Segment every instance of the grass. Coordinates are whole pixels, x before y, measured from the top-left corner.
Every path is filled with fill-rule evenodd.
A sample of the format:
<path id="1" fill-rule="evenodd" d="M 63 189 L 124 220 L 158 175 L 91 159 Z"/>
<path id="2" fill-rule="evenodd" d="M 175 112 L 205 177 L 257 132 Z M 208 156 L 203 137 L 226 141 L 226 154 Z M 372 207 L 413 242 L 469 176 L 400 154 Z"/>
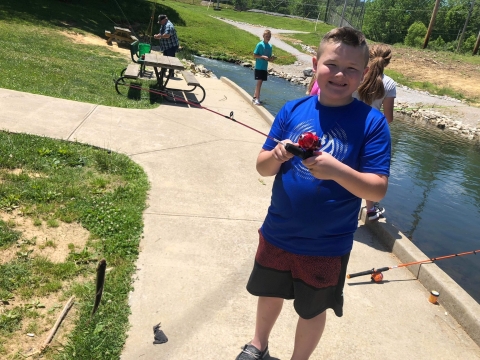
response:
<path id="1" fill-rule="evenodd" d="M 78 307 L 78 316 L 75 327 L 63 349 L 47 352 L 47 358 L 68 359 L 118 359 L 125 339 L 129 312 L 127 297 L 131 287 L 131 277 L 138 252 L 138 245 L 143 229 L 142 213 L 146 205 L 146 194 L 149 186 L 146 175 L 141 168 L 130 160 L 127 156 L 80 144 L 61 141 L 30 135 L 0 132 L 0 199 L 5 199 L 0 204 L 0 211 L 9 214 L 16 213 L 49 226 L 58 226 L 65 222 L 76 222 L 89 231 L 90 239 L 83 249 L 76 249 L 74 244 L 68 244 L 70 253 L 65 261 L 58 263 L 36 254 L 32 249 L 56 248 L 59 244 L 52 239 L 26 239 L 13 222 L 0 221 L 0 249 L 18 249 L 15 258 L 0 264 L 0 301 L 13 303 L 0 314 L 0 358 L 6 358 L 7 354 L 4 346 L 15 332 L 40 327 L 35 319 L 46 316 L 51 309 L 43 309 L 40 303 L 31 300 L 56 295 L 61 301 L 72 295 L 76 296 Z M 89 322 L 94 300 L 96 263 L 103 257 L 111 269 L 106 279 L 104 298 L 96 315 Z"/>
<path id="2" fill-rule="evenodd" d="M 445 95 L 449 97 L 468 101 L 469 102 L 474 102 L 476 99 L 470 99 L 466 98 L 463 94 L 452 89 L 447 87 L 439 87 L 429 82 L 422 81 L 422 82 L 417 81 L 413 81 L 406 77 L 400 73 L 389 69 L 385 69 L 385 74 L 389 76 L 393 79 L 398 83 L 414 89 L 423 90 L 435 95 L 443 96 Z"/>

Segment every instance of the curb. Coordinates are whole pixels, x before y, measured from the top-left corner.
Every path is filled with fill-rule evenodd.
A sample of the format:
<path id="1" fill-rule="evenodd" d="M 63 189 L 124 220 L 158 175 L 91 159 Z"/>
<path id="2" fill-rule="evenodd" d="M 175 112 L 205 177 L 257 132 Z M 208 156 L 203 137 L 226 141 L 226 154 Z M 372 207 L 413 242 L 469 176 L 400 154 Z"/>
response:
<path id="1" fill-rule="evenodd" d="M 440 303 L 461 326 L 476 344 L 480 346 L 480 305 L 462 288 L 448 275 L 434 263 L 428 263 L 409 266 L 407 268 L 428 291 L 433 290 L 440 292 Z M 360 214 L 360 219 L 369 229 L 387 248 L 394 255 L 403 263 L 425 260 L 429 258 L 411 242 L 408 238 L 385 219 L 381 219 L 377 221 L 368 221 L 366 217 L 366 208 L 362 208 Z"/>
<path id="2" fill-rule="evenodd" d="M 273 123 L 274 117 L 262 106 L 257 106 L 252 104 L 252 96 L 249 94 L 243 89 L 229 79 L 225 77 L 222 77 L 219 79 L 228 85 L 233 89 L 239 93 L 247 102 L 249 102 L 256 111 L 267 123 L 271 125 Z"/>

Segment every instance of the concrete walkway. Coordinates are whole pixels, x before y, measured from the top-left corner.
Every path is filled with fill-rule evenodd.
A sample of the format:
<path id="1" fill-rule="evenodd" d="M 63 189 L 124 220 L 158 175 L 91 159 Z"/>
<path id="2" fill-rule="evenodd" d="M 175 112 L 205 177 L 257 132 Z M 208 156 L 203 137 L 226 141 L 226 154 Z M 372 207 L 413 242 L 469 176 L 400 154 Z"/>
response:
<path id="1" fill-rule="evenodd" d="M 234 359 L 243 344 L 252 338 L 254 327 L 256 299 L 248 294 L 245 287 L 253 262 L 257 241 L 257 229 L 261 224 L 269 204 L 272 178 L 261 178 L 255 170 L 255 160 L 265 137 L 222 117 L 201 109 L 167 103 L 154 110 L 132 110 L 101 106 L 0 89 L 1 129 L 16 132 L 22 132 L 87 143 L 127 154 L 145 169 L 151 183 L 147 209 L 144 215 L 145 227 L 134 282 L 134 292 L 130 295 L 131 325 L 122 359 L 168 359 L 175 360 Z M 408 359 L 421 358 L 458 359 L 480 359 L 480 348 L 442 305 L 442 292 L 439 306 L 428 303 L 429 291 L 407 270 L 403 268 L 385 273 L 385 281 L 381 284 L 370 283 L 368 276 L 346 280 L 344 318 L 337 318 L 329 310 L 326 329 L 320 344 L 311 359 Z M 201 78 L 200 82 L 208 90 L 203 106 L 227 115 L 233 110 L 236 119 L 263 132 L 268 132 L 271 118 L 262 108 L 251 106 L 248 94 L 225 81 Z M 363 222 L 359 223 L 348 272 L 356 272 L 376 267 L 397 265 L 399 261 Z M 291 302 L 287 302 L 271 336 L 270 346 L 272 359 L 288 360 L 291 354 L 296 318 Z M 160 322 L 169 342 L 153 346 L 153 326 Z M 394 232 L 394 242 L 406 241 Z"/>

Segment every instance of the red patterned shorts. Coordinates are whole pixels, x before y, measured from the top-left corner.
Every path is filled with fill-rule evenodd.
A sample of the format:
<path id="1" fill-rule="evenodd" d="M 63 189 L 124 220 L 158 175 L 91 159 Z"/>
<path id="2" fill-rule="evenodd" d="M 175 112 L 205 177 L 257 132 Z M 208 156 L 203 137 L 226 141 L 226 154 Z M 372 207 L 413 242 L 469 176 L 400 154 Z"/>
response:
<path id="1" fill-rule="evenodd" d="M 293 254 L 268 243 L 264 238 L 260 231 L 259 243 L 255 259 L 255 263 L 246 289 L 252 294 L 257 296 L 276 297 L 287 299 L 294 299 L 294 307 L 300 317 L 307 319 L 313 318 L 323 312 L 328 308 L 332 308 L 337 316 L 343 316 L 343 290 L 348 262 L 350 253 L 342 256 L 314 256 Z"/>

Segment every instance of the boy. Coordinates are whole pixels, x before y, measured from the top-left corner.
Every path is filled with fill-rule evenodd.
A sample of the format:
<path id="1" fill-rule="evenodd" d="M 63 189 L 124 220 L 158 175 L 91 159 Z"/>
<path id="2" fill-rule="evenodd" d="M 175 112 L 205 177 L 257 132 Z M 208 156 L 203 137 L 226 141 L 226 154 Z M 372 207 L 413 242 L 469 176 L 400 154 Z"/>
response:
<path id="1" fill-rule="evenodd" d="M 351 97 L 367 71 L 369 51 L 363 34 L 351 28 L 344 27 L 335 29 L 326 34 L 320 43 L 315 64 L 318 85 L 321 89 L 319 97 L 311 96 L 289 102 L 278 112 L 269 135 L 286 143 L 298 141 L 300 135 L 307 131 L 316 133 L 320 139 L 320 151 L 304 161 L 286 151 L 283 145 L 267 139 L 257 159 L 257 170 L 263 177 L 276 175 L 272 190 L 272 200 L 266 218 L 259 232 L 260 238 L 253 269 L 246 289 L 258 299 L 255 335 L 238 356 L 236 360 L 255 360 L 268 358 L 268 339 L 285 299 L 294 299 L 294 307 L 299 316 L 291 360 L 307 360 L 314 351 L 321 337 L 326 321 L 326 309 L 331 307 L 339 318 L 343 313 L 343 289 L 348 261 L 358 223 L 357 217 L 362 197 L 378 201 L 386 194 L 390 162 L 390 135 L 387 122 L 379 111 Z"/>
<path id="2" fill-rule="evenodd" d="M 271 30 L 265 30 L 263 34 L 263 40 L 258 43 L 253 53 L 255 59 L 255 80 L 257 80 L 255 91 L 252 101 L 255 105 L 260 105 L 260 94 L 261 88 L 263 81 L 267 81 L 268 75 L 268 62 L 274 60 L 274 57 L 272 57 L 272 47 L 269 43 L 271 36 Z"/>

